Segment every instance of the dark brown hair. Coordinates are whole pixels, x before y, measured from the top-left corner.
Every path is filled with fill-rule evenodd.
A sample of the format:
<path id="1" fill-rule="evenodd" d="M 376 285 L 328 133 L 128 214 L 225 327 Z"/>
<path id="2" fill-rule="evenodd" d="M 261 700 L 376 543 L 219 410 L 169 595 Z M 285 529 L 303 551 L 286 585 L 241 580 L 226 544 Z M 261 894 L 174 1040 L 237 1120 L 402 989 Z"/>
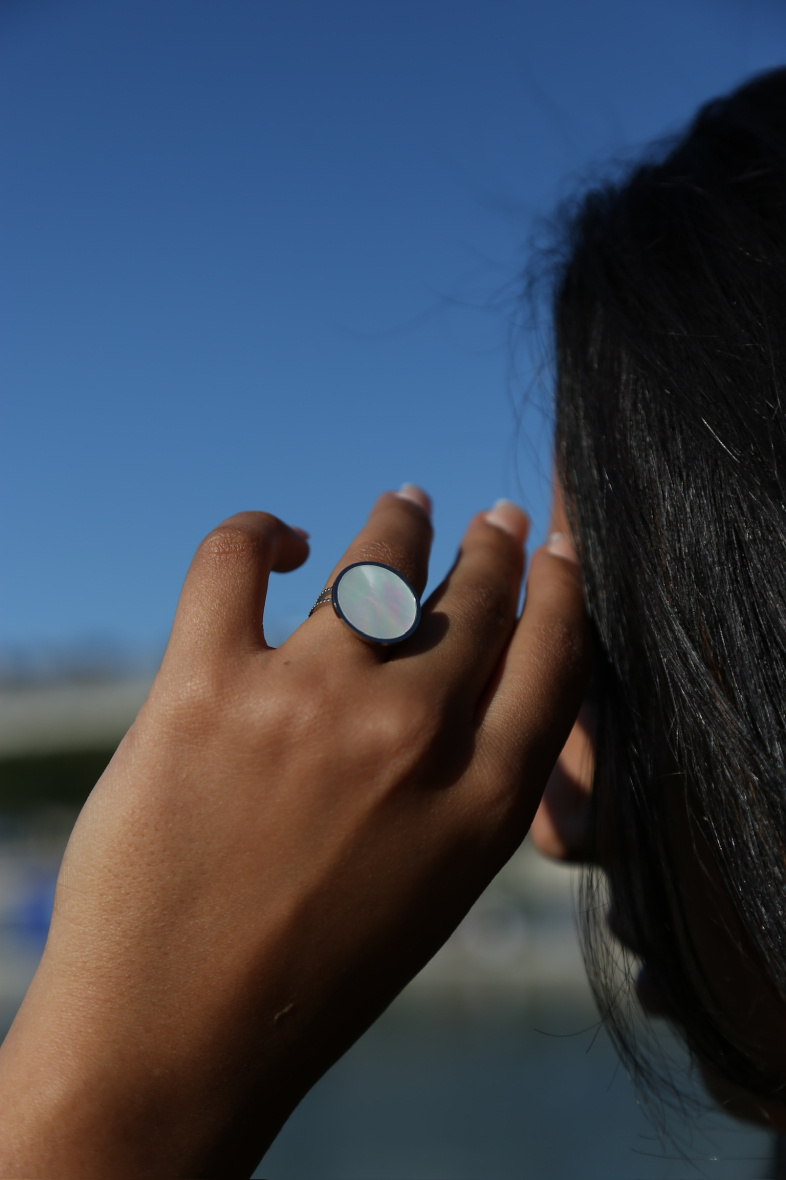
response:
<path id="1" fill-rule="evenodd" d="M 784 1079 L 765 1075 L 721 1026 L 695 985 L 703 967 L 680 920 L 683 899 L 674 856 L 675 817 L 685 823 L 709 874 L 723 885 L 743 953 L 774 992 L 786 998 L 786 70 L 780 68 L 705 106 L 683 137 L 636 166 L 622 181 L 595 188 L 568 212 L 567 253 L 559 271 L 554 303 L 558 467 L 580 553 L 596 646 L 594 689 L 597 703 L 596 830 L 614 850 L 608 870 L 611 891 L 639 948 L 656 964 L 668 1003 L 693 1050 L 731 1081 L 763 1096 L 777 1095 Z M 605 923 L 598 915 L 598 879 L 591 874 L 583 889 L 586 959 L 601 1009 L 628 1063 L 641 1062 L 631 1041 L 630 1009 L 620 1003 L 620 963 L 609 948 Z"/>

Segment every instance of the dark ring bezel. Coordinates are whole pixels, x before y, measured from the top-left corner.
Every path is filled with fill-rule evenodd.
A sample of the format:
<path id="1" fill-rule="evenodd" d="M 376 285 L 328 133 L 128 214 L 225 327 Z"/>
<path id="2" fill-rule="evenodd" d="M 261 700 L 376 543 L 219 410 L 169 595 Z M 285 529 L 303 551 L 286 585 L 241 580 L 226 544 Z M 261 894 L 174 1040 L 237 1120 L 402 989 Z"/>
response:
<path id="1" fill-rule="evenodd" d="M 421 616 L 421 606 L 420 597 L 411 584 L 398 570 L 384 563 L 372 561 L 358 561 L 343 568 L 337 576 L 331 588 L 331 600 L 335 612 L 342 622 L 364 641 L 382 646 L 391 646 L 402 642 L 410 637 L 418 627 Z M 416 608 L 415 619 L 407 632 L 393 639 L 381 639 L 365 633 L 353 624 L 342 611 L 338 601 L 338 587 L 345 573 L 359 566 L 372 566 L 384 569 L 394 574 L 403 583 L 413 596 Z"/>

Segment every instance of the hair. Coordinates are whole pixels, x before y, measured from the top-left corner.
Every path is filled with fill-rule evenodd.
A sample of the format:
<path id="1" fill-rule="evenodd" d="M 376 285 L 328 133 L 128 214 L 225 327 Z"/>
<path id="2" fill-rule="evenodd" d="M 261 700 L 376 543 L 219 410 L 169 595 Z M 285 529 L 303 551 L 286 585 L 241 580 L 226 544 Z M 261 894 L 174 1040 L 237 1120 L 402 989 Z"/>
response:
<path id="1" fill-rule="evenodd" d="M 554 289 L 557 466 L 582 565 L 595 646 L 593 692 L 597 714 L 594 810 L 596 839 L 610 847 L 609 888 L 638 944 L 657 966 L 665 994 L 692 1050 L 728 1080 L 764 1098 L 782 1097 L 786 1074 L 770 1076 L 732 1039 L 696 985 L 704 969 L 686 923 L 675 846 L 675 827 L 681 825 L 709 877 L 723 884 L 740 949 L 772 992 L 786 1001 L 786 260 L 786 69 L 778 69 L 703 107 L 685 134 L 635 167 L 622 181 L 595 187 L 569 211 L 565 256 Z M 638 1064 L 626 1007 L 618 1001 L 620 973 L 596 908 L 597 878 L 591 874 L 583 889 L 585 959 L 600 1009 L 628 1065 Z"/>

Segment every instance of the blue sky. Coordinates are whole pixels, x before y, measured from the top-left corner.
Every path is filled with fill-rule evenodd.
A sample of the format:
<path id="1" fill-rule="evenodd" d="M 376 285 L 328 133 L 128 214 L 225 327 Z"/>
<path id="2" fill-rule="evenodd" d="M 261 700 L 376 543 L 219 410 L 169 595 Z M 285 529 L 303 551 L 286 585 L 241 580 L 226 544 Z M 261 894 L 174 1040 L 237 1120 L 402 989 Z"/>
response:
<path id="1" fill-rule="evenodd" d="M 518 0 L 68 0 L 5 0 L 0 13 L 0 149 L 2 153 L 2 601 L 0 653 L 38 652 L 112 643 L 150 659 L 166 638 L 183 574 L 198 539 L 227 514 L 250 507 L 273 511 L 312 534 L 312 556 L 304 569 L 273 581 L 268 607 L 272 635 L 281 635 L 304 615 L 378 492 L 408 479 L 425 484 L 436 500 L 435 580 L 446 571 L 469 515 L 504 495 L 523 501 L 544 528 L 549 424 L 532 401 L 517 428 L 513 405 L 524 399 L 540 366 L 526 338 L 512 352 L 511 325 L 525 318 L 516 298 L 534 230 L 591 170 L 686 121 L 699 103 L 786 57 L 786 7 L 774 0 Z"/>

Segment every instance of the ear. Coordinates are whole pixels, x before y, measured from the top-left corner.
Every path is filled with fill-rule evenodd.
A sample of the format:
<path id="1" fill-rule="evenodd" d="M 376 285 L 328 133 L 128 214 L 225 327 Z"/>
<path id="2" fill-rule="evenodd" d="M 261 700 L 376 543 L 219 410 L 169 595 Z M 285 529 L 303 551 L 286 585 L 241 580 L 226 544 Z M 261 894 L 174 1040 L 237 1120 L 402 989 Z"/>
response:
<path id="1" fill-rule="evenodd" d="M 582 708 L 549 780 L 531 827 L 531 836 L 540 853 L 567 862 L 587 861 L 589 854 L 589 821 L 595 756 L 594 741 L 594 714 L 591 706 L 585 704 Z"/>

